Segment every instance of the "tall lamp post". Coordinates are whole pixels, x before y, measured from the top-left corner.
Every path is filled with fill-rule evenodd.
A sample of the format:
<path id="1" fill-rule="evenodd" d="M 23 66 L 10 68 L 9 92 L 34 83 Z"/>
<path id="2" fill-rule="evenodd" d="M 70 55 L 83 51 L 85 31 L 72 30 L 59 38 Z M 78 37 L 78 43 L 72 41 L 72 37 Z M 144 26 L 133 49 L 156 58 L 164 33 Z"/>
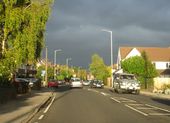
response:
<path id="1" fill-rule="evenodd" d="M 62 51 L 61 49 L 57 49 L 59 50 L 54 50 L 54 80 L 56 76 L 56 69 L 55 71 L 56 61 L 56 53 Z"/>
<path id="2" fill-rule="evenodd" d="M 67 71 L 67 78 L 68 76 L 68 70 L 69 64 L 69 60 L 73 60 L 70 58 L 66 58 Z"/>
<path id="3" fill-rule="evenodd" d="M 112 31 L 110 30 L 102 29 L 101 31 L 107 32 L 110 33 L 110 37 L 111 45 L 111 51 L 110 52 L 111 56 L 109 57 L 111 57 L 110 61 L 111 65 L 111 76 L 112 86 L 113 88 L 113 72 L 112 74 L 113 70 L 113 44 L 112 35 Z"/>

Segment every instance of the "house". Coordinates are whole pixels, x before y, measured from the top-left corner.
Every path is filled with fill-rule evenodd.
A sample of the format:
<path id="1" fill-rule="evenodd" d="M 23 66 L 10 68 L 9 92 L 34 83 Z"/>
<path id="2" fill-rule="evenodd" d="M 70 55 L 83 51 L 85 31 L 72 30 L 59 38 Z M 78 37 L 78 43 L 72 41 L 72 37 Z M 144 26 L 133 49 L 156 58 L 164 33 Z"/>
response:
<path id="1" fill-rule="evenodd" d="M 161 77 L 168 76 L 170 77 L 170 48 L 166 48 L 152 47 L 120 47 L 118 52 L 118 56 L 117 60 L 118 68 L 119 69 L 121 68 L 121 64 L 120 64 L 122 60 L 135 56 L 141 56 L 141 54 L 144 50 L 148 56 L 149 60 L 153 63 L 156 69 L 160 73 Z"/>
<path id="2" fill-rule="evenodd" d="M 117 63 L 117 69 L 121 69 L 121 61 L 122 61 L 131 57 L 136 56 L 141 56 L 141 54 L 144 50 L 148 56 L 149 59 L 154 65 L 156 69 L 160 75 L 161 76 L 157 77 L 157 80 L 155 77 L 155 82 L 157 81 L 165 81 L 165 79 L 164 80 L 162 79 L 160 80 L 160 78 L 165 78 L 168 79 L 168 80 L 167 84 L 168 82 L 170 85 L 170 48 L 153 47 L 120 47 L 118 52 Z"/>

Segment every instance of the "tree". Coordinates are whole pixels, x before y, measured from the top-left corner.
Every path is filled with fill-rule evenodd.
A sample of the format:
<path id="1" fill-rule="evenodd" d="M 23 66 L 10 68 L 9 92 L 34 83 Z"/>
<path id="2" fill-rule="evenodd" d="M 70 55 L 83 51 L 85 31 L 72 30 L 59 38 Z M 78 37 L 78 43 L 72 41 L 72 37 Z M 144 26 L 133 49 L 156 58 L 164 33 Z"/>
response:
<path id="1" fill-rule="evenodd" d="M 152 79 L 158 75 L 158 74 L 154 66 L 149 59 L 145 51 L 143 51 L 141 55 L 144 61 L 144 69 L 143 78 L 144 76 L 145 89 L 147 89 L 148 81 L 149 79 L 152 83 L 153 80 Z"/>
<path id="2" fill-rule="evenodd" d="M 50 6 L 52 2 L 52 0 L 40 0 L 42 1 L 34 0 L 3 0 L 0 4 L 0 65 L 4 66 L 0 69 L 0 73 L 1 71 L 2 76 L 7 76 L 9 77 L 10 75 L 16 68 L 17 67 L 22 64 L 32 64 L 36 63 L 37 59 L 39 59 L 44 43 L 44 32 L 46 27 L 46 23 L 48 19 L 50 11 Z M 4 71 L 4 68 L 8 70 L 9 71 Z"/>
<path id="3" fill-rule="evenodd" d="M 137 56 L 131 57 L 122 61 L 121 64 L 122 67 L 125 72 L 131 73 L 136 75 L 141 82 L 142 86 L 144 82 L 145 89 L 147 89 L 147 85 L 152 83 L 153 81 L 152 79 L 158 75 L 156 70 L 152 63 L 151 62 L 148 58 L 147 54 L 144 52 L 142 52 L 142 56 Z M 146 81 L 149 80 L 151 81 Z"/>
<path id="4" fill-rule="evenodd" d="M 144 64 L 144 59 L 142 57 L 138 56 L 133 56 L 135 57 L 131 57 L 122 61 L 121 64 L 122 67 L 124 71 L 129 73 L 134 74 L 138 76 L 142 76 L 144 72 L 144 68 L 143 70 Z"/>
<path id="5" fill-rule="evenodd" d="M 107 80 L 105 79 L 111 75 L 110 68 L 108 71 L 108 67 L 105 65 L 103 60 L 99 55 L 95 54 L 92 56 L 92 63 L 88 66 L 90 66 L 90 71 L 94 76 L 96 79 L 103 80 Z"/>

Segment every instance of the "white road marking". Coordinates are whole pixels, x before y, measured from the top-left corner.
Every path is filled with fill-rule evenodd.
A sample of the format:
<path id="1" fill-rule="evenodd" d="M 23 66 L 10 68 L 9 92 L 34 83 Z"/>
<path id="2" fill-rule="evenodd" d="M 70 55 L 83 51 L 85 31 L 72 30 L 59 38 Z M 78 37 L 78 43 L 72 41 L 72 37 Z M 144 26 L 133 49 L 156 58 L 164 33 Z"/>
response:
<path id="1" fill-rule="evenodd" d="M 123 100 L 125 101 L 120 101 L 123 102 L 137 102 L 133 100 Z"/>
<path id="2" fill-rule="evenodd" d="M 42 115 L 37 119 L 41 120 L 44 116 L 45 115 Z"/>
<path id="3" fill-rule="evenodd" d="M 134 108 L 128 105 L 124 105 L 127 107 L 141 114 L 145 116 L 147 116 L 149 115 L 145 113 Z"/>
<path id="4" fill-rule="evenodd" d="M 170 112 L 170 111 L 165 109 L 154 106 L 147 104 L 144 105 L 157 109 L 167 112 Z"/>
<path id="5" fill-rule="evenodd" d="M 137 109 L 145 110 L 156 109 L 154 108 L 142 107 L 137 107 Z"/>
<path id="6" fill-rule="evenodd" d="M 137 106 L 143 106 L 145 104 L 128 104 L 126 105 Z"/>
<path id="7" fill-rule="evenodd" d="M 51 102 L 47 107 L 44 112 L 45 113 L 48 111 L 53 102 L 55 98 L 55 96 L 54 96 Z"/>
<path id="8" fill-rule="evenodd" d="M 103 92 L 99 92 L 103 95 L 106 96 L 107 94 Z"/>
<path id="9" fill-rule="evenodd" d="M 119 103 L 122 103 L 120 101 L 112 97 L 109 99 L 111 99 Z"/>
<path id="10" fill-rule="evenodd" d="M 166 115 L 170 115 L 170 113 L 149 113 L 149 115 L 162 115 L 160 116 Z"/>

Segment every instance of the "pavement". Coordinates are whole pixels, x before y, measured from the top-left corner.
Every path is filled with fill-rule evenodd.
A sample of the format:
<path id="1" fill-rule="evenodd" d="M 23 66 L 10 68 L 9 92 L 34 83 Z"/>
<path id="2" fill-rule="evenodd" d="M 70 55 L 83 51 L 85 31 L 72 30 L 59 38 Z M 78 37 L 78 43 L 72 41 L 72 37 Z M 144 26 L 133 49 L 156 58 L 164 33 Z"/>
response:
<path id="1" fill-rule="evenodd" d="M 39 110 L 53 95 L 53 92 L 47 88 L 43 88 L 40 90 L 32 90 L 30 93 L 26 94 L 17 95 L 17 98 L 14 100 L 10 101 L 5 104 L 0 104 L 0 122 L 3 123 L 27 123 Z"/>
<path id="2" fill-rule="evenodd" d="M 158 93 L 154 93 L 149 91 L 142 90 L 141 89 L 140 94 L 147 96 L 149 96 L 162 99 L 166 99 L 170 100 L 170 93 L 169 95 L 167 94 Z M 113 88 L 106 86 L 103 88 L 113 89 Z"/>
<path id="3" fill-rule="evenodd" d="M 44 88 L 38 91 L 34 90 L 32 90 L 31 93 L 22 95 L 18 95 L 16 100 L 10 101 L 8 103 L 4 104 L 0 104 L 0 122 L 3 123 L 27 123 L 39 110 L 53 95 L 53 92 L 47 88 Z M 147 92 L 149 91 L 143 91 L 143 90 L 139 93 L 143 95 L 149 96 L 166 99 L 170 100 L 170 95 L 161 94 L 157 93 Z M 106 86 L 105 86 L 105 88 L 110 89 L 114 89 Z"/>

